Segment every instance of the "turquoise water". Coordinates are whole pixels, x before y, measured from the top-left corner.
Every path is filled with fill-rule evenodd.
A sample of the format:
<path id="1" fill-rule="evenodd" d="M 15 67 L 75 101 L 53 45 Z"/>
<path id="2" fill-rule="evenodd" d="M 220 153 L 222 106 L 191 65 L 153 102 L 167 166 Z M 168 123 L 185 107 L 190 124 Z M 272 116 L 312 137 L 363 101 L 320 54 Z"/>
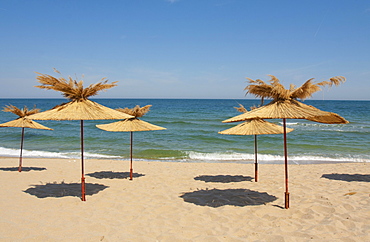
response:
<path id="1" fill-rule="evenodd" d="M 259 100 L 242 99 L 238 100 L 190 99 L 93 99 L 94 101 L 112 108 L 142 106 L 149 104 L 153 105 L 150 112 L 140 119 L 167 128 L 162 131 L 147 131 L 134 133 L 134 160 L 155 160 L 175 162 L 227 162 L 252 163 L 254 159 L 254 136 L 221 135 L 217 133 L 239 123 L 226 124 L 221 121 L 240 114 L 233 108 L 241 104 L 247 107 L 259 104 Z M 347 119 L 351 123 L 335 125 L 324 124 L 303 120 L 287 120 L 287 126 L 296 130 L 288 134 L 288 144 L 289 162 L 294 163 L 357 162 L 370 162 L 370 101 L 330 101 L 308 100 L 304 102 L 326 111 L 335 112 Z M 25 129 L 24 157 L 42 157 L 79 159 L 80 155 L 80 121 L 36 121 L 55 130 L 53 131 Z M 130 150 L 130 134 L 121 132 L 109 132 L 98 129 L 94 125 L 113 122 L 116 120 L 84 121 L 85 139 L 85 158 L 128 159 Z M 260 163 L 283 163 L 283 135 L 259 135 L 258 140 L 258 155 Z M 21 132 L 20 128 L 0 128 L 0 156 L 19 156 L 20 138 Z M 65 102 L 65 99 L 0 99 L 0 107 L 10 104 L 20 107 L 26 105 L 30 108 L 35 105 L 43 111 Z M 0 112 L 0 123 L 14 120 L 17 116 L 11 113 Z M 273 123 L 281 124 L 281 120 L 268 120 Z"/>

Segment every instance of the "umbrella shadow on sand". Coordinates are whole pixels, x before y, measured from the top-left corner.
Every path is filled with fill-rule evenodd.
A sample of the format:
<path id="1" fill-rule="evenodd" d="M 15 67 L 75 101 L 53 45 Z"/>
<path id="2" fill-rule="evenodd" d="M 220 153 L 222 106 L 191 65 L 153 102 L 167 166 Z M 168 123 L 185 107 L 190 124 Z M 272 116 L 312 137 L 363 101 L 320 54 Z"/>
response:
<path id="1" fill-rule="evenodd" d="M 370 182 L 370 175 L 358 174 L 343 174 L 333 173 L 331 174 L 323 174 L 321 178 L 324 178 L 332 180 L 338 180 L 350 182 L 354 181 L 363 182 Z"/>
<path id="2" fill-rule="evenodd" d="M 87 174 L 85 175 L 99 179 L 126 179 L 130 178 L 130 172 L 122 172 L 104 171 L 99 171 L 101 172 L 96 172 Z M 137 178 L 138 177 L 145 176 L 144 174 L 134 173 L 133 172 L 132 176 Z"/>
<path id="3" fill-rule="evenodd" d="M 212 189 L 210 190 L 199 190 L 191 192 L 187 192 L 180 196 L 186 202 L 193 203 L 200 206 L 218 207 L 227 205 L 238 206 L 242 207 L 243 206 L 264 205 L 267 203 L 275 201 L 278 198 L 265 192 L 260 192 L 254 191 L 247 189 Z"/>
<path id="4" fill-rule="evenodd" d="M 197 180 L 207 182 L 227 183 L 236 182 L 248 181 L 252 181 L 253 178 L 249 176 L 235 175 L 202 175 L 194 178 L 194 180 Z"/>
<path id="5" fill-rule="evenodd" d="M 26 189 L 24 192 L 35 196 L 39 198 L 54 197 L 64 197 L 69 196 L 80 197 L 81 193 L 81 184 L 79 183 L 67 183 L 61 182 L 63 183 L 49 183 L 42 185 L 31 185 L 34 187 Z M 105 189 L 109 187 L 101 184 L 98 184 L 86 183 L 86 195 L 92 195 L 96 194 Z"/>
<path id="6" fill-rule="evenodd" d="M 33 171 L 42 171 L 47 169 L 43 167 L 22 167 L 22 171 L 26 172 Z M 0 171 L 19 171 L 19 167 L 3 167 L 5 168 L 0 168 Z"/>

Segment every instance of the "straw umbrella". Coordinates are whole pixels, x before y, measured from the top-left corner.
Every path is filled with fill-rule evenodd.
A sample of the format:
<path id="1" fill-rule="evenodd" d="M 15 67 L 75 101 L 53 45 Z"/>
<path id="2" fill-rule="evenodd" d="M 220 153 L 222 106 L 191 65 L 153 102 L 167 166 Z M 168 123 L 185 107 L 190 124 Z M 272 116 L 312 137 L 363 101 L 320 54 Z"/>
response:
<path id="1" fill-rule="evenodd" d="M 41 110 L 35 108 L 29 110 L 25 105 L 23 109 L 20 109 L 12 105 L 7 105 L 9 106 L 4 107 L 3 111 L 6 112 L 10 112 L 15 114 L 19 116 L 19 118 L 2 124 L 0 124 L 0 127 L 18 127 L 22 128 L 21 142 L 20 149 L 20 157 L 18 171 L 21 172 L 22 170 L 22 155 L 24 139 L 24 129 L 27 128 L 37 129 L 54 130 L 38 123 L 32 120 L 27 118 L 26 116 L 34 114 L 39 112 Z"/>
<path id="2" fill-rule="evenodd" d="M 83 81 L 78 82 L 70 77 L 67 80 L 62 77 L 58 79 L 52 76 L 38 73 L 40 75 L 36 78 L 41 85 L 36 87 L 43 89 L 59 91 L 62 92 L 63 96 L 70 100 L 70 102 L 56 106 L 50 110 L 35 114 L 29 117 L 30 118 L 38 120 L 80 120 L 81 132 L 81 168 L 82 172 L 81 181 L 81 200 L 86 202 L 85 193 L 84 161 L 83 124 L 83 120 L 124 119 L 133 117 L 131 116 L 99 104 L 88 99 L 90 97 L 96 95 L 100 91 L 108 89 L 116 86 L 116 82 L 108 84 L 104 77 L 99 83 L 92 84 L 85 88 L 83 86 Z M 54 70 L 58 73 L 60 72 Z"/>
<path id="3" fill-rule="evenodd" d="M 133 178 L 133 164 L 132 160 L 133 154 L 132 156 L 133 146 L 133 132 L 140 131 L 164 130 L 167 129 L 156 125 L 154 125 L 137 118 L 141 117 L 147 113 L 152 105 L 148 105 L 141 107 L 138 105 L 131 109 L 127 108 L 121 109 L 116 109 L 122 112 L 133 116 L 135 117 L 116 122 L 108 124 L 95 125 L 100 129 L 107 131 L 116 132 L 130 132 L 130 180 L 134 179 Z"/>
<path id="4" fill-rule="evenodd" d="M 262 119 L 257 118 L 251 119 L 229 129 L 219 132 L 220 134 L 235 135 L 254 135 L 254 141 L 255 163 L 255 182 L 259 181 L 258 180 L 258 164 L 257 153 L 258 155 L 257 146 L 257 135 L 268 134 L 280 134 L 284 133 L 283 127 L 266 121 Z M 245 113 L 249 111 L 241 104 L 239 103 L 240 107 L 234 107 L 239 111 Z M 288 133 L 294 130 L 290 128 L 287 128 Z"/>
<path id="5" fill-rule="evenodd" d="M 286 128 L 286 119 L 305 119 L 317 122 L 332 124 L 344 124 L 349 122 L 337 114 L 320 110 L 312 106 L 301 103 L 297 99 L 303 100 L 312 96 L 312 94 L 320 90 L 324 86 L 338 85 L 345 81 L 345 78 L 341 76 L 334 77 L 327 81 L 315 83 L 310 79 L 301 86 L 297 88 L 292 84 L 289 89 L 285 89 L 278 79 L 274 76 L 271 75 L 270 85 L 258 79 L 254 80 L 247 78 L 250 84 L 244 89 L 249 93 L 253 94 L 258 97 L 265 98 L 273 98 L 272 102 L 264 106 L 258 108 L 251 111 L 223 121 L 224 122 L 234 122 L 247 120 L 256 118 L 269 119 L 283 119 L 284 134 L 285 180 L 285 208 L 289 208 L 288 172 L 288 168 Z"/>

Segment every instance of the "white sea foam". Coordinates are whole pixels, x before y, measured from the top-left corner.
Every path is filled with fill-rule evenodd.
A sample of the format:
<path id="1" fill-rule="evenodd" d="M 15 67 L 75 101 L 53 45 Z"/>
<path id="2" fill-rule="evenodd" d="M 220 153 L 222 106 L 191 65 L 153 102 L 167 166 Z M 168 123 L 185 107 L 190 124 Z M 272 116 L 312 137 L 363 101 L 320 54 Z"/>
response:
<path id="1" fill-rule="evenodd" d="M 286 122 L 287 127 L 288 126 L 299 125 L 299 123 L 295 122 Z M 278 122 L 282 125 L 283 125 L 283 122 Z"/>
<path id="2" fill-rule="evenodd" d="M 23 157 L 28 158 L 72 158 L 77 159 L 81 157 L 81 153 L 79 152 L 53 152 L 43 151 L 23 150 L 22 155 Z M 12 157 L 16 157 L 20 156 L 20 149 L 12 149 L 1 147 L 0 148 L 0 156 Z M 91 153 L 85 152 L 84 155 L 85 158 L 108 159 L 117 159 L 122 157 L 117 156 L 113 156 L 98 154 Z"/>
<path id="3" fill-rule="evenodd" d="M 286 124 L 288 128 L 289 127 L 293 128 L 297 131 L 298 130 L 303 130 L 307 131 L 308 130 L 319 131 L 340 132 L 348 132 L 346 133 L 353 132 L 363 132 L 364 129 L 369 129 L 367 128 L 369 127 L 365 126 L 342 124 L 327 124 L 323 123 L 307 122 L 287 122 Z M 283 125 L 283 122 L 279 122 L 280 125 Z"/>
<path id="4" fill-rule="evenodd" d="M 188 152 L 188 156 L 190 160 L 207 161 L 254 161 L 255 157 L 255 154 L 235 153 L 208 153 L 192 152 Z M 370 162 L 370 159 L 361 158 L 345 157 L 336 157 L 336 158 L 320 156 L 309 156 L 311 155 L 305 156 L 306 155 L 298 156 L 293 155 L 288 157 L 289 162 L 298 164 L 305 163 L 333 162 Z M 281 163 L 285 160 L 284 156 L 276 155 L 262 154 L 258 154 L 258 161 L 262 163 Z"/>
<path id="5" fill-rule="evenodd" d="M 191 151 L 185 152 L 185 156 L 181 159 L 185 161 L 206 162 L 220 162 L 225 161 L 245 163 L 254 162 L 255 156 L 254 154 L 225 152 L 204 153 L 198 152 Z M 310 163 L 341 162 L 370 162 L 370 159 L 365 158 L 347 157 L 330 157 L 306 155 L 299 156 L 295 155 L 290 155 L 288 158 L 289 163 L 296 164 Z M 81 156 L 80 152 L 56 152 L 23 150 L 23 157 L 30 158 L 54 158 L 75 159 L 79 159 Z M 258 154 L 258 162 L 266 164 L 273 163 L 284 163 L 284 156 L 278 155 L 262 154 Z M 85 152 L 83 156 L 87 159 L 123 159 L 123 157 L 110 155 L 105 155 L 93 153 Z M 20 149 L 12 149 L 0 147 L 0 156 L 13 157 L 19 157 L 20 153 Z M 165 160 L 174 161 L 179 159 L 177 158 L 171 158 L 167 157 L 159 160 Z M 137 160 L 147 160 L 145 159 L 134 159 Z"/>
<path id="6" fill-rule="evenodd" d="M 53 152 L 41 151 L 35 151 L 23 150 L 22 155 L 23 157 L 36 158 L 76 158 L 74 157 L 68 156 L 62 153 Z M 1 156 L 16 157 L 20 156 L 20 149 L 12 149 L 8 148 L 0 147 L 0 154 Z"/>
<path id="7" fill-rule="evenodd" d="M 254 161 L 256 155 L 252 154 L 240 153 L 208 153 L 192 152 L 188 152 L 188 155 L 189 159 L 193 160 L 206 161 Z M 271 161 L 275 163 L 276 161 L 280 161 L 284 159 L 282 156 L 274 155 L 258 154 L 258 160 L 261 161 Z"/>
<path id="8" fill-rule="evenodd" d="M 296 161 L 312 161 L 319 162 L 323 161 L 324 162 L 370 162 L 370 159 L 361 158 L 345 157 L 336 157 L 336 158 L 320 156 L 291 156 L 290 155 L 289 160 Z"/>

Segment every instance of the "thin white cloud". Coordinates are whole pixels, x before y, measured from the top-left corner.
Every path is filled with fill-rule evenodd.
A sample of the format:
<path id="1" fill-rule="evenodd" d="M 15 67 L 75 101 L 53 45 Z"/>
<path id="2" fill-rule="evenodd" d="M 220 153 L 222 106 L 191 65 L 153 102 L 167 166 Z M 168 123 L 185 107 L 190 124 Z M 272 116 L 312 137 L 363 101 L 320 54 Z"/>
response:
<path id="1" fill-rule="evenodd" d="M 166 0 L 167 2 L 174 3 L 180 1 L 178 0 Z"/>

